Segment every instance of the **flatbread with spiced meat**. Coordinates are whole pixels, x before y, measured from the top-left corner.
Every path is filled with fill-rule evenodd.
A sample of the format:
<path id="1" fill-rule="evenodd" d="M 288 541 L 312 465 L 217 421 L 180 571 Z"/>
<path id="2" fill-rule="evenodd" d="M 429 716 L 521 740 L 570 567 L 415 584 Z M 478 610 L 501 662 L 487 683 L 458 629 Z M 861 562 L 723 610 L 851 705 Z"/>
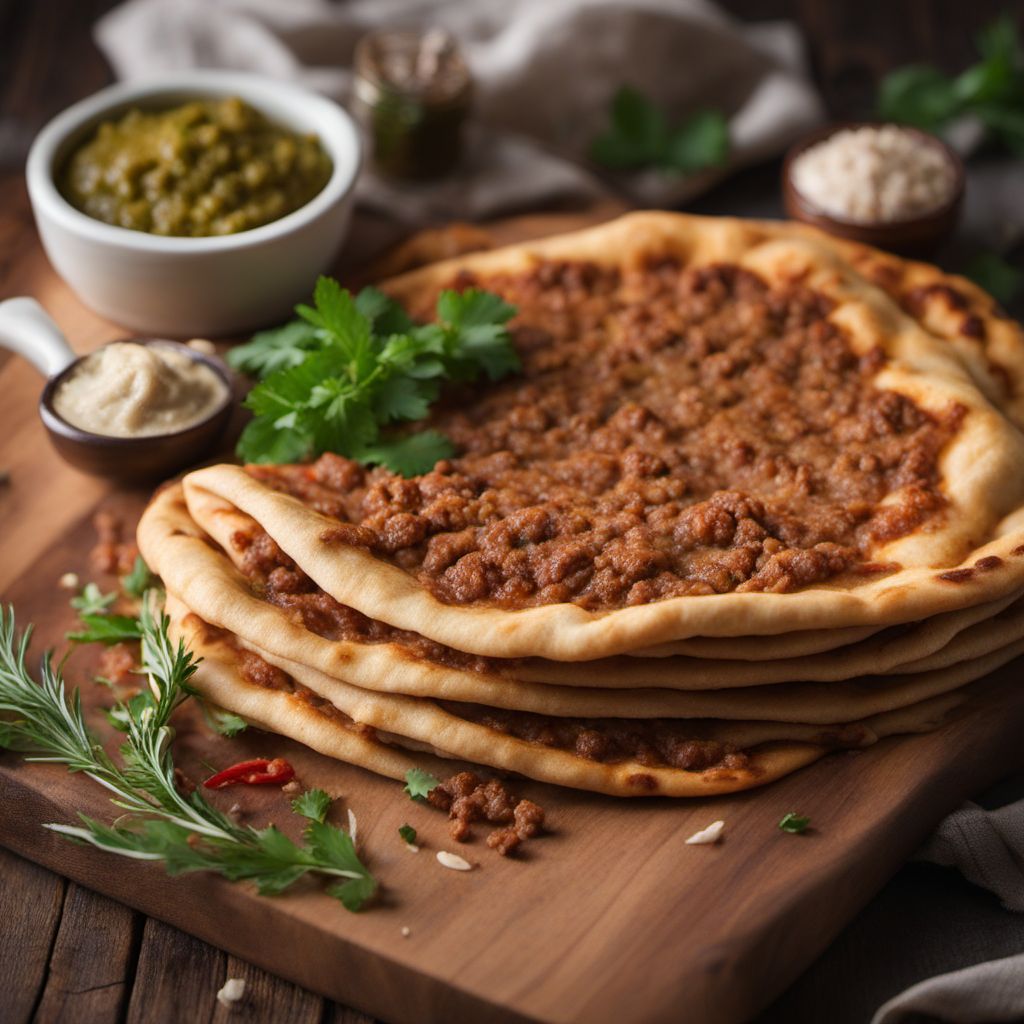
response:
<path id="1" fill-rule="evenodd" d="M 1019 426 L 1024 426 L 1024 330 L 1007 315 L 995 299 L 968 278 L 943 272 L 933 265 L 910 260 L 864 245 L 829 235 L 813 227 L 792 222 L 761 222 L 758 226 L 767 234 L 791 235 L 801 233 L 834 250 L 872 284 L 881 289 L 911 317 L 932 334 L 955 346 L 983 391 Z M 429 264 L 495 248 L 499 244 L 487 231 L 458 224 L 435 229 L 417 236 L 414 249 L 402 251 L 400 259 L 383 262 L 369 280 L 394 277 Z M 676 652 L 695 656 L 730 657 L 729 651 L 710 643 L 699 648 L 713 653 L 698 656 L 691 648 Z M 824 648 L 810 650 L 793 647 L 788 656 L 818 652 Z"/>
<path id="2" fill-rule="evenodd" d="M 158 495 L 145 514 L 138 530 L 142 553 L 170 591 L 211 624 L 227 630 L 248 644 L 370 690 L 463 701 L 552 714 L 590 714 L 649 717 L 703 714 L 743 717 L 751 699 L 727 695 L 769 683 L 818 681 L 757 696 L 757 717 L 828 722 L 831 710 L 809 718 L 818 699 L 829 705 L 827 682 L 888 672 L 906 675 L 950 667 L 1024 639 L 1024 600 L 998 602 L 938 617 L 877 643 L 872 637 L 840 657 L 825 655 L 757 664 L 678 658 L 651 660 L 611 658 L 579 665 L 533 659 L 505 662 L 465 654 L 361 616 L 313 587 L 290 585 L 282 591 L 270 589 L 265 565 L 256 578 L 245 575 L 245 557 L 233 564 L 189 518 L 178 488 L 168 488 Z M 233 549 L 232 537 L 247 525 L 235 510 L 225 508 L 220 515 L 207 515 L 215 539 Z M 913 685 L 905 696 L 893 685 L 888 698 L 906 703 L 920 698 Z M 843 711 L 847 718 L 859 717 L 856 685 Z M 246 532 L 247 543 L 239 545 L 243 554 L 253 554 L 253 536 Z M 269 564 L 276 565 L 276 555 L 268 548 Z"/>
<path id="3" fill-rule="evenodd" d="M 207 625 L 173 597 L 167 600 L 173 635 L 182 638 L 202 659 L 193 682 L 204 697 L 261 727 L 286 735 L 334 757 L 395 778 L 409 761 L 403 750 L 475 763 L 555 784 L 622 797 L 651 796 L 693 797 L 728 793 L 763 785 L 818 759 L 830 750 L 870 745 L 886 735 L 932 730 L 960 703 L 959 695 L 948 695 L 847 725 L 821 727 L 754 722 L 605 722 L 589 720 L 553 720 L 541 716 L 359 691 L 299 664 L 267 659 L 239 647 L 228 634 Z"/>
<path id="4" fill-rule="evenodd" d="M 385 285 L 415 316 L 424 317 L 440 287 L 477 285 L 497 291 L 520 309 L 512 334 L 524 361 L 524 376 L 449 398 L 430 419 L 462 450 L 458 457 L 411 481 L 337 461 L 329 468 L 215 466 L 186 477 L 186 499 L 210 492 L 254 518 L 307 575 L 336 600 L 368 616 L 472 654 L 580 661 L 698 636 L 748 636 L 902 623 L 999 599 L 1024 587 L 1024 437 L 984 392 L 954 346 L 924 328 L 826 245 L 804 232 L 737 221 L 639 213 L 585 232 L 498 250 L 418 270 Z"/>

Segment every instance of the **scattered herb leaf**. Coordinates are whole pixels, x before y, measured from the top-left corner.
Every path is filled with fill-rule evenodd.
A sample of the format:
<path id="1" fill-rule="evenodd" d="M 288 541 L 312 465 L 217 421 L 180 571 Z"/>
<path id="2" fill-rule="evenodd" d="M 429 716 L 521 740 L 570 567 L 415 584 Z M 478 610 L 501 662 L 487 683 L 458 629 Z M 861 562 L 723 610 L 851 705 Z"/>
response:
<path id="1" fill-rule="evenodd" d="M 417 835 L 417 830 L 413 827 L 407 824 L 403 824 L 398 830 L 400 836 L 405 843 L 409 845 L 413 845 L 416 843 Z"/>
<path id="2" fill-rule="evenodd" d="M 126 594 L 140 599 L 146 591 L 154 586 L 155 579 L 141 555 L 137 555 L 131 572 L 121 579 L 122 588 Z"/>
<path id="3" fill-rule="evenodd" d="M 1013 152 L 1024 156 L 1024 52 L 1013 17 L 1006 13 L 979 33 L 975 43 L 981 59 L 953 78 L 929 65 L 911 65 L 892 72 L 881 83 L 877 107 L 881 117 L 913 125 L 929 131 L 939 132 L 957 118 L 967 115 L 975 116 L 993 137 Z"/>
<path id="4" fill-rule="evenodd" d="M 778 827 L 783 831 L 792 834 L 799 834 L 804 832 L 809 827 L 811 819 L 807 816 L 801 816 L 793 812 L 788 812 L 779 822 Z"/>
<path id="5" fill-rule="evenodd" d="M 143 710 L 154 705 L 153 695 L 146 689 L 104 711 L 105 716 L 112 727 L 122 732 L 128 732 L 132 721 L 139 719 Z"/>
<path id="6" fill-rule="evenodd" d="M 434 775 L 417 768 L 412 768 L 406 772 L 406 783 L 404 790 L 412 799 L 420 801 L 425 800 L 430 791 L 440 785 L 440 781 Z"/>
<path id="7" fill-rule="evenodd" d="M 170 874 L 199 870 L 214 871 L 233 881 L 250 880 L 261 894 L 279 893 L 309 871 L 345 880 L 327 890 L 351 910 L 359 910 L 376 890 L 376 883 L 358 857 L 350 837 L 343 830 L 312 820 L 305 832 L 305 844 L 298 845 L 273 826 L 259 830 L 237 825 L 206 801 L 198 789 L 187 795 L 178 789 L 170 746 L 174 733 L 169 721 L 174 711 L 193 694 L 189 681 L 198 663 L 183 644 L 170 641 L 168 619 L 151 612 L 151 593 L 144 596 L 134 634 L 141 639 L 142 665 L 150 683 L 146 695 L 116 705 L 111 714 L 126 734 L 119 764 L 107 753 L 86 724 L 78 692 L 68 697 L 60 668 L 54 666 L 51 651 L 42 658 L 40 683 L 31 678 L 25 663 L 32 627 L 18 635 L 13 609 L 0 610 L 0 742 L 0 746 L 26 752 L 27 760 L 63 763 L 71 772 L 83 772 L 106 788 L 122 814 L 112 827 L 81 814 L 81 825 L 51 824 L 44 826 L 77 842 L 136 859 L 162 861 Z"/>
<path id="8" fill-rule="evenodd" d="M 248 723 L 238 715 L 202 700 L 198 702 L 205 723 L 216 733 L 231 739 L 248 729 Z"/>
<path id="9" fill-rule="evenodd" d="M 1024 270 L 1011 264 L 994 251 L 979 252 L 968 265 L 965 272 L 966 276 L 988 292 L 1000 304 L 1007 305 L 1014 299 L 1024 286 Z"/>
<path id="10" fill-rule="evenodd" d="M 312 821 L 323 823 L 332 802 L 331 798 L 323 789 L 313 788 L 305 791 L 292 802 L 292 809 L 298 814 Z"/>
<path id="11" fill-rule="evenodd" d="M 104 594 L 94 582 L 89 582 L 83 589 L 80 594 L 72 598 L 70 602 L 71 606 L 83 614 L 103 614 L 106 610 L 116 599 L 116 593 Z"/>
<path id="12" fill-rule="evenodd" d="M 437 322 L 414 326 L 400 305 L 375 289 L 363 289 L 355 298 L 331 278 L 320 277 L 314 291 L 314 306 L 298 305 L 299 319 L 273 332 L 264 332 L 228 356 L 232 365 L 261 376 L 244 403 L 256 414 L 239 439 L 238 454 L 248 462 L 293 462 L 331 450 L 366 464 L 380 464 L 403 476 L 427 472 L 438 460 L 454 453 L 451 443 L 435 431 L 396 437 L 381 432 L 389 424 L 422 420 L 439 394 L 443 380 L 468 382 L 485 373 L 492 381 L 519 369 L 520 363 L 505 326 L 516 310 L 494 294 L 475 289 L 443 292 L 437 302 Z"/>
<path id="13" fill-rule="evenodd" d="M 84 613 L 79 616 L 83 629 L 66 633 L 66 639 L 78 644 L 99 642 L 108 645 L 142 639 L 141 628 L 138 621 L 130 616 L 98 613 Z"/>
<path id="14" fill-rule="evenodd" d="M 590 154 L 594 161 L 611 169 L 625 170 L 655 167 L 665 171 L 687 174 L 722 165 L 729 155 L 729 133 L 727 119 L 719 112 L 708 110 L 697 111 L 674 127 L 670 126 L 667 117 L 652 101 L 635 88 L 622 85 L 613 98 L 609 109 L 609 129 L 593 141 Z"/>

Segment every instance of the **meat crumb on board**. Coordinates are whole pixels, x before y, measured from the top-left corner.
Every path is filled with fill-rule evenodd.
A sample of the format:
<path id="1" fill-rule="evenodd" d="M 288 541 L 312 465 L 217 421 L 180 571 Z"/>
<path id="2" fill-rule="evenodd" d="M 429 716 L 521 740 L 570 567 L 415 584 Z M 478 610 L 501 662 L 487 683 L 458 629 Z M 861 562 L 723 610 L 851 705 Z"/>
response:
<path id="1" fill-rule="evenodd" d="M 124 518 L 108 510 L 101 510 L 93 517 L 93 524 L 99 540 L 90 552 L 90 561 L 95 571 L 111 575 L 126 575 L 132 571 L 138 552 L 138 548 L 134 538 L 134 528 L 126 531 Z"/>
<path id="2" fill-rule="evenodd" d="M 426 799 L 432 806 L 449 813 L 451 837 L 459 842 L 466 842 L 472 835 L 472 822 L 483 821 L 504 827 L 493 830 L 486 839 L 487 846 L 505 857 L 517 848 L 522 842 L 539 834 L 543 829 L 545 817 L 543 809 L 533 801 L 517 799 L 502 781 L 495 779 L 483 781 L 473 772 L 466 771 L 457 773 L 430 791 Z"/>

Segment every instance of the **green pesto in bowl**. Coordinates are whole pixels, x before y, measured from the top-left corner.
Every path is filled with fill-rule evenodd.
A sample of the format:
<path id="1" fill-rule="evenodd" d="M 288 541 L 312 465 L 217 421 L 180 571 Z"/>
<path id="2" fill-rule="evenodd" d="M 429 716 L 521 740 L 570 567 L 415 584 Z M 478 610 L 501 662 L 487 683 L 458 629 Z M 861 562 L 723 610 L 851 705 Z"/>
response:
<path id="1" fill-rule="evenodd" d="M 230 235 L 276 221 L 306 204 L 322 190 L 332 174 L 332 163 L 316 136 L 292 132 L 277 125 L 239 98 L 197 100 L 169 109 L 157 111 L 132 109 L 116 120 L 103 122 L 70 156 L 57 176 L 57 185 L 67 201 L 86 215 L 108 224 L 157 235 L 194 237 Z"/>

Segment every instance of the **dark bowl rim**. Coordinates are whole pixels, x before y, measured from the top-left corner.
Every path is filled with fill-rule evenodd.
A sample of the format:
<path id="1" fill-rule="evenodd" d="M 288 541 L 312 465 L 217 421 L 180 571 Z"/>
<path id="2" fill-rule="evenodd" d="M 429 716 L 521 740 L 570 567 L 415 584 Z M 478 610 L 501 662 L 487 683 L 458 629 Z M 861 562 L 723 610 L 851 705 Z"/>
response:
<path id="1" fill-rule="evenodd" d="M 948 215 L 963 199 L 966 181 L 966 173 L 962 159 L 951 146 L 938 136 L 918 127 L 881 119 L 835 121 L 811 131 L 792 144 L 785 154 L 782 171 L 783 183 L 795 203 L 809 214 L 825 222 L 832 223 L 851 230 L 885 232 L 901 232 L 926 227 Z M 913 134 L 927 144 L 943 152 L 953 170 L 954 186 L 949 198 L 942 204 L 923 214 L 899 220 L 853 220 L 829 213 L 816 204 L 797 188 L 792 178 L 791 169 L 796 159 L 811 147 L 844 130 L 870 127 L 879 128 L 888 126 L 895 127 Z"/>
<path id="2" fill-rule="evenodd" d="M 139 451 L 166 441 L 186 441 L 208 429 L 216 421 L 230 411 L 234 400 L 234 383 L 229 371 L 218 359 L 191 348 L 185 343 L 163 338 L 122 338 L 111 340 L 98 347 L 94 352 L 115 343 L 124 343 L 146 345 L 169 345 L 184 352 L 189 358 L 210 368 L 225 386 L 225 397 L 212 411 L 195 423 L 178 430 L 135 437 L 118 437 L 91 432 L 68 422 L 53 408 L 53 396 L 57 388 L 91 352 L 78 357 L 65 368 L 47 380 L 39 399 L 39 411 L 45 427 L 76 443 L 101 448 Z"/>

